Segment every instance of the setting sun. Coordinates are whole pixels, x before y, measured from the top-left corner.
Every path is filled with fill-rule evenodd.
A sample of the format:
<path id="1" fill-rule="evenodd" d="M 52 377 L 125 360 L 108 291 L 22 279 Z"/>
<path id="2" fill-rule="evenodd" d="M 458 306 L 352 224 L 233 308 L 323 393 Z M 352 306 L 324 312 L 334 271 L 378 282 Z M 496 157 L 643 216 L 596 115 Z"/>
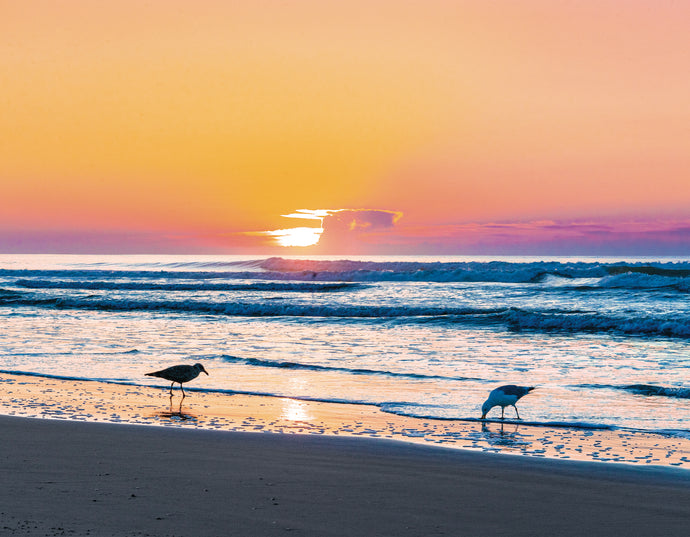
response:
<path id="1" fill-rule="evenodd" d="M 294 228 L 284 229 L 266 232 L 269 235 L 274 237 L 278 244 L 285 247 L 302 246 L 302 247 L 314 245 L 318 242 L 323 231 L 321 228 L 300 227 Z"/>

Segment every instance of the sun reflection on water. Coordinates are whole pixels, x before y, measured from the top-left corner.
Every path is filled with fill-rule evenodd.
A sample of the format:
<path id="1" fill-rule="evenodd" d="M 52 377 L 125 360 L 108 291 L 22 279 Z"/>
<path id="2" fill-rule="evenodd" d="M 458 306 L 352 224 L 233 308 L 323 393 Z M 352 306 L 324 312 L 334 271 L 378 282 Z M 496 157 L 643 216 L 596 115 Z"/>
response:
<path id="1" fill-rule="evenodd" d="M 282 401 L 282 409 L 280 417 L 285 420 L 296 422 L 305 422 L 316 419 L 309 409 L 310 407 L 307 401 L 296 399 L 284 398 Z M 301 378 L 290 378 L 288 382 L 291 393 L 299 393 L 306 392 L 307 382 Z"/>
<path id="2" fill-rule="evenodd" d="M 309 405 L 304 401 L 289 399 L 283 399 L 283 409 L 280 418 L 291 421 L 309 421 L 314 419 L 314 417 L 309 411 Z"/>

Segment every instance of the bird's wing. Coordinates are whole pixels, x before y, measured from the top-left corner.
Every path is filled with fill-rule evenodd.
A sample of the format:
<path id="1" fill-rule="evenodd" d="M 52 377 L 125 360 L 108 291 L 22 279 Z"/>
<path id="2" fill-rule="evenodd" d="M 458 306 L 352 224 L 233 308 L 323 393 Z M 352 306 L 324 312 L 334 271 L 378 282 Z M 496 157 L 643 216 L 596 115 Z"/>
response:
<path id="1" fill-rule="evenodd" d="M 534 389 L 532 387 L 528 387 L 512 385 L 501 386 L 500 390 L 506 395 L 515 396 L 519 398 L 527 394 L 530 390 Z"/>

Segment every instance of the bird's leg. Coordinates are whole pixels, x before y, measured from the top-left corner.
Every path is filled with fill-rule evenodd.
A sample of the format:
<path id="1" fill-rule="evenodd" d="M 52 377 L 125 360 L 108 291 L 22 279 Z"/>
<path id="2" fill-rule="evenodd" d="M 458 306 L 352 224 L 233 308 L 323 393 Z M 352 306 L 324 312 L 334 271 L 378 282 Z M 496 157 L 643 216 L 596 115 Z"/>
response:
<path id="1" fill-rule="evenodd" d="M 504 411 L 505 407 L 500 407 L 502 408 L 502 412 L 501 419 L 504 419 Z"/>
<path id="2" fill-rule="evenodd" d="M 182 398 L 186 397 L 186 393 L 184 391 L 182 383 L 180 383 L 182 394 Z"/>
<path id="3" fill-rule="evenodd" d="M 170 391 L 170 393 L 169 391 L 171 398 L 173 394 L 173 393 L 172 389 L 173 391 L 174 382 L 171 383 Z"/>
<path id="4" fill-rule="evenodd" d="M 517 419 L 520 420 L 521 420 L 517 407 L 514 404 L 513 406 L 516 411 Z"/>

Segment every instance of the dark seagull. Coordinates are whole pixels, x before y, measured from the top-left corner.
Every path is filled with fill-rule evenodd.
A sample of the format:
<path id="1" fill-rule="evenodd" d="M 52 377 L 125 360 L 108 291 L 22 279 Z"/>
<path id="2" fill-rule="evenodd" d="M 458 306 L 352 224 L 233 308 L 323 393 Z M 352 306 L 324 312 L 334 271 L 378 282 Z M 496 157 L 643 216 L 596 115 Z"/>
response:
<path id="1" fill-rule="evenodd" d="M 502 410 L 501 419 L 504 419 L 504 411 L 506 406 L 514 406 L 517 415 L 517 419 L 521 419 L 518 411 L 515 405 L 518 400 L 536 388 L 513 385 L 504 385 L 491 391 L 488 398 L 482 405 L 482 415 L 481 419 L 485 419 L 488 412 L 495 406 L 501 406 Z"/>
<path id="2" fill-rule="evenodd" d="M 186 396 L 182 384 L 188 382 L 194 379 L 202 372 L 208 375 L 202 364 L 197 363 L 193 365 L 175 365 L 159 371 L 148 373 L 145 376 L 149 376 L 162 378 L 172 382 L 170 389 L 170 395 L 173 395 L 172 389 L 175 383 L 179 383 L 181 387 L 183 397 Z"/>

